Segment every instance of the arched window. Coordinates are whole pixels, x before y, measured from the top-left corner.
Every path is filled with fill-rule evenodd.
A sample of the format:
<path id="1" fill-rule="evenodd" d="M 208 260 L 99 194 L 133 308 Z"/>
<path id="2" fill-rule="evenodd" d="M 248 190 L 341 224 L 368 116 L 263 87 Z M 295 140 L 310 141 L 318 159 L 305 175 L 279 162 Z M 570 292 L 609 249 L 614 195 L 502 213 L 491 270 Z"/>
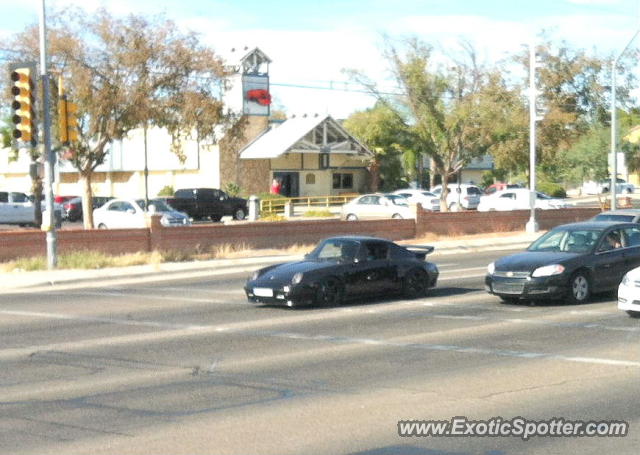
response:
<path id="1" fill-rule="evenodd" d="M 308 185 L 312 185 L 316 183 L 315 180 L 315 174 L 311 173 L 307 174 L 306 175 L 305 183 Z"/>

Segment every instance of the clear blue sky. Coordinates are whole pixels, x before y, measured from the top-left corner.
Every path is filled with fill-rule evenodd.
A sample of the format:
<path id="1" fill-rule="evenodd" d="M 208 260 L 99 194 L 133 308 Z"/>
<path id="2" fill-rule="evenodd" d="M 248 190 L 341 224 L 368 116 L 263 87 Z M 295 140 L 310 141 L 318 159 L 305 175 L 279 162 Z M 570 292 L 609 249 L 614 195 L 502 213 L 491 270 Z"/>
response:
<path id="1" fill-rule="evenodd" d="M 182 25 L 202 33 L 204 40 L 222 53 L 232 47 L 258 46 L 272 58 L 271 74 L 274 84 L 273 91 L 277 104 L 289 111 L 327 111 L 340 118 L 372 101 L 355 93 L 327 91 L 289 87 L 285 85 L 329 86 L 331 81 L 346 81 L 341 69 L 356 68 L 372 74 L 383 74 L 384 64 L 379 52 L 382 32 L 392 36 L 413 35 L 438 45 L 443 53 L 453 52 L 462 38 L 472 43 L 484 60 L 495 60 L 515 51 L 534 34 L 545 28 L 556 41 L 565 40 L 572 46 L 607 55 L 621 50 L 639 26 L 640 0 L 333 0 L 315 1 L 295 0 L 47 0 L 47 8 L 61 8 L 70 3 L 81 5 L 90 12 L 101 5 L 116 14 L 162 12 Z M 40 0 L 15 1 L 1 0 L 0 37 L 9 35 L 36 21 Z"/>

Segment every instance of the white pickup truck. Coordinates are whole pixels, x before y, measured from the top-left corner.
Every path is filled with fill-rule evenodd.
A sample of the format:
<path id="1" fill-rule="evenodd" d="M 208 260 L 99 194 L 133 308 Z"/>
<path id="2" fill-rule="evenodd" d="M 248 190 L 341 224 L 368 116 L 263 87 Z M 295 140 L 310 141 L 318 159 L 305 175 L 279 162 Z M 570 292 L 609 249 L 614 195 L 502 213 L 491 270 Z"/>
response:
<path id="1" fill-rule="evenodd" d="M 17 192 L 12 192 L 0 191 L 0 224 L 35 224 L 35 212 L 34 205 L 25 193 Z"/>

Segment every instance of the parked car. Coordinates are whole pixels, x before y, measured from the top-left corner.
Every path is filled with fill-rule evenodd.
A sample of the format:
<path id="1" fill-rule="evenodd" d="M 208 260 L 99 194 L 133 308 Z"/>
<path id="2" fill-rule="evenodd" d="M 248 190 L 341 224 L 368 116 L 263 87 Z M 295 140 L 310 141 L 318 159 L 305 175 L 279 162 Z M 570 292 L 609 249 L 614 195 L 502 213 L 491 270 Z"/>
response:
<path id="1" fill-rule="evenodd" d="M 77 196 L 64 196 L 56 195 L 54 199 L 54 202 L 62 205 L 63 204 L 68 201 L 72 199 L 79 197 Z"/>
<path id="2" fill-rule="evenodd" d="M 631 317 L 640 318 L 640 266 L 631 270 L 625 274 L 618 288 L 618 307 L 619 309 L 627 312 Z"/>
<path id="3" fill-rule="evenodd" d="M 487 195 L 489 195 L 501 190 L 519 188 L 523 188 L 523 186 L 519 184 L 506 183 L 502 182 L 497 182 L 492 184 L 485 188 L 484 193 Z"/>
<path id="4" fill-rule="evenodd" d="M 482 196 L 479 204 L 477 208 L 478 211 L 497 211 L 526 210 L 530 208 L 530 190 L 527 188 L 515 188 L 497 191 L 490 195 Z M 541 192 L 536 192 L 537 196 L 535 204 L 535 208 L 543 210 L 567 208 L 571 205 L 566 200 L 558 198 L 553 198 Z"/>
<path id="5" fill-rule="evenodd" d="M 626 272 L 640 265 L 640 226 L 632 223 L 602 222 L 587 221 L 559 226 L 546 233 L 534 242 L 526 251 L 501 258 L 489 265 L 485 279 L 485 287 L 488 292 L 498 296 L 505 302 L 515 302 L 521 299 L 566 299 L 572 303 L 586 303 L 592 294 L 616 289 Z"/>
<path id="6" fill-rule="evenodd" d="M 415 211 L 409 207 L 407 199 L 402 196 L 391 194 L 376 193 L 370 194 L 362 195 L 343 205 L 341 211 L 341 219 L 350 221 L 354 221 L 362 219 L 382 219 L 386 218 L 403 219 L 415 218 Z"/>
<path id="7" fill-rule="evenodd" d="M 483 194 L 481 190 L 478 186 L 471 184 L 461 184 L 453 183 L 447 185 L 449 192 L 448 191 L 446 202 L 449 209 L 454 211 L 456 208 L 471 209 L 476 209 L 480 201 L 480 196 Z M 439 185 L 431 189 L 431 192 L 440 197 L 442 190 L 442 186 Z"/>
<path id="8" fill-rule="evenodd" d="M 609 180 L 603 180 L 598 182 L 592 181 L 585 182 L 582 187 L 582 194 L 592 195 L 606 193 L 610 191 L 611 182 L 609 178 Z M 635 187 L 633 184 L 626 181 L 620 178 L 617 178 L 616 189 L 616 194 L 621 194 L 625 193 L 630 194 L 635 192 Z"/>
<path id="9" fill-rule="evenodd" d="M 640 223 L 640 209 L 622 209 L 616 210 L 605 211 L 597 215 L 592 218 L 593 221 L 608 221 L 627 222 Z"/>
<path id="10" fill-rule="evenodd" d="M 347 236 L 329 238 L 321 241 L 317 247 L 301 261 L 273 265 L 256 271 L 247 281 L 244 288 L 248 302 L 284 305 L 291 307 L 308 304 L 331 305 L 339 304 L 348 299 L 370 295 L 381 296 L 400 292 L 409 298 L 424 296 L 428 288 L 436 287 L 439 272 L 436 265 L 426 261 L 426 255 L 433 251 L 434 247 L 404 247 L 387 240 L 370 237 Z"/>
<path id="11" fill-rule="evenodd" d="M 178 189 L 172 198 L 165 199 L 168 204 L 177 210 L 185 213 L 194 219 L 198 219 L 209 218 L 213 221 L 219 221 L 224 216 L 231 216 L 237 220 L 241 220 L 245 218 L 248 212 L 248 203 L 246 199 L 230 196 L 220 189 L 202 188 Z"/>
<path id="12" fill-rule="evenodd" d="M 114 199 L 109 201 L 93 212 L 94 220 L 94 224 L 100 229 L 125 228 L 143 228 L 147 227 L 147 213 L 145 199 L 130 200 L 126 199 Z M 161 222 L 163 226 L 183 226 L 191 224 L 189 217 L 185 214 L 174 210 L 166 205 L 162 200 L 156 199 L 149 199 L 149 205 L 154 208 L 155 212 L 162 215 Z"/>
<path id="13" fill-rule="evenodd" d="M 406 198 L 408 202 L 413 204 L 420 203 L 425 210 L 436 211 L 440 211 L 440 201 L 438 196 L 432 193 L 425 190 L 419 189 L 403 189 L 399 190 L 396 190 L 393 194 L 399 195 Z"/>
<path id="14" fill-rule="evenodd" d="M 73 222 L 83 219 L 82 197 L 76 197 L 63 203 L 62 204 L 62 210 L 63 218 L 69 221 Z M 92 201 L 92 210 L 99 208 L 107 202 L 113 199 L 113 197 L 93 196 Z"/>
<path id="15" fill-rule="evenodd" d="M 35 214 L 35 208 L 33 198 L 21 192 L 10 192 L 0 191 L 0 224 L 36 225 Z M 61 220 L 61 211 L 59 205 L 54 203 L 54 224 L 59 227 Z M 43 215 L 46 214 L 46 206 L 42 203 L 41 208 Z"/>

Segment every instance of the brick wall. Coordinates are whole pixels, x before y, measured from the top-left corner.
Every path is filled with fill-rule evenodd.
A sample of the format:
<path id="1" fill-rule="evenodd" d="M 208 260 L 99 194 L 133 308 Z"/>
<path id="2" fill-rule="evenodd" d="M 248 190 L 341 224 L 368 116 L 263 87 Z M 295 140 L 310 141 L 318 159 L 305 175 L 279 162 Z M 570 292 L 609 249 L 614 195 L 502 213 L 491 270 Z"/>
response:
<path id="1" fill-rule="evenodd" d="M 300 244 L 315 244 L 322 238 L 338 235 L 366 235 L 387 238 L 393 240 L 409 239 L 429 233 L 444 235 L 455 235 L 491 232 L 523 231 L 529 218 L 529 211 L 435 213 L 418 210 L 416 220 L 384 220 L 349 222 L 336 220 L 322 220 L 242 223 L 230 225 L 217 224 L 199 225 L 187 227 L 165 228 L 160 225 L 158 216 L 153 218 L 150 229 L 84 230 L 63 230 L 58 232 L 58 249 L 61 254 L 77 250 L 97 250 L 112 254 L 132 253 L 139 251 L 166 250 L 209 251 L 217 246 L 226 245 L 242 245 L 259 248 L 284 247 Z M 0 262 L 22 257 L 46 255 L 45 233 L 34 229 L 17 231 L 0 231 Z M 600 209 L 584 208 L 562 210 L 537 211 L 539 227 L 546 230 L 558 225 L 587 219 L 598 213 Z"/>

